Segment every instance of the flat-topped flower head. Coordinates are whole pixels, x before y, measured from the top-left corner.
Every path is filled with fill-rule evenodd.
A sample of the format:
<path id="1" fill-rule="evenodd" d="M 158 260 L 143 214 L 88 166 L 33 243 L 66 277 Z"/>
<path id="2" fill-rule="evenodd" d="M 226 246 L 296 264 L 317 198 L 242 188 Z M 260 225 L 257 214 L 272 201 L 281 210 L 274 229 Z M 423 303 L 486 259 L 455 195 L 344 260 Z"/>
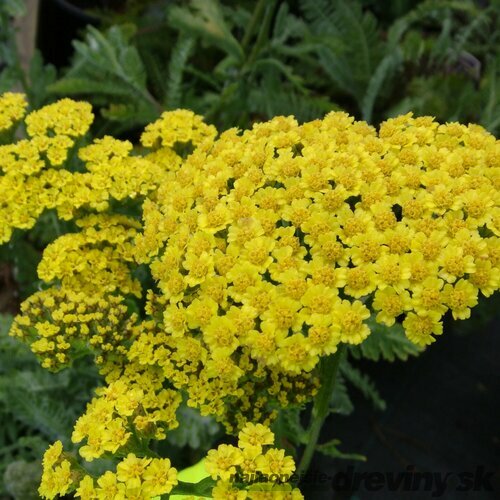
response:
<path id="1" fill-rule="evenodd" d="M 24 116 L 27 105 L 27 101 L 25 95 L 20 93 L 8 92 L 0 95 L 0 133 L 11 129 L 13 125 L 21 120 Z"/>

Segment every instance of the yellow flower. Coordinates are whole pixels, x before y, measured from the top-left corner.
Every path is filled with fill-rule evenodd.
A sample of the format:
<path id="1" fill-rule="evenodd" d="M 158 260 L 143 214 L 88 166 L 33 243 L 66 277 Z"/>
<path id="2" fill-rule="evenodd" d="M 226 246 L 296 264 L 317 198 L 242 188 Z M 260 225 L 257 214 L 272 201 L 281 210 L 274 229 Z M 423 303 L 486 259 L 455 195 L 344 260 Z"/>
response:
<path id="1" fill-rule="evenodd" d="M 370 334 L 370 328 L 362 322 L 369 317 L 370 313 L 367 307 L 359 301 L 351 302 L 347 300 L 342 300 L 336 307 L 332 313 L 333 322 L 339 325 L 340 331 L 340 341 L 352 344 L 359 344 Z"/>
<path id="2" fill-rule="evenodd" d="M 44 468 L 52 468 L 59 460 L 62 454 L 63 448 L 61 441 L 57 441 L 50 446 L 45 452 L 43 458 L 43 464 Z"/>
<path id="3" fill-rule="evenodd" d="M 321 355 L 331 354 L 336 352 L 338 344 L 340 343 L 340 326 L 332 321 L 332 315 L 313 314 L 308 320 L 309 328 L 307 334 L 307 338 L 309 345 L 310 353 L 314 355 L 316 354 Z M 337 304 L 338 300 L 334 303 Z"/>
<path id="4" fill-rule="evenodd" d="M 0 131 L 2 131 L 10 129 L 14 123 L 20 120 L 24 115 L 27 104 L 24 94 L 8 92 L 0 95 Z"/>
<path id="5" fill-rule="evenodd" d="M 477 288 L 470 282 L 460 278 L 454 285 L 448 284 L 443 288 L 443 295 L 445 303 L 451 310 L 454 319 L 466 319 L 470 317 L 471 313 L 470 308 L 475 306 L 478 302 L 477 296 L 478 292 Z"/>
<path id="6" fill-rule="evenodd" d="M 403 291 L 409 287 L 409 279 L 411 275 L 411 270 L 409 265 L 403 259 L 396 255 L 390 254 L 385 254 L 376 261 L 373 266 L 375 273 L 377 273 L 378 288 L 382 290 L 389 285 L 397 291 Z"/>
<path id="7" fill-rule="evenodd" d="M 146 469 L 143 475 L 144 481 L 143 486 L 144 490 L 148 491 L 152 497 L 169 493 L 178 482 L 177 477 L 177 470 L 172 467 L 169 459 L 153 459 Z"/>
<path id="8" fill-rule="evenodd" d="M 258 470 L 264 474 L 271 475 L 276 475 L 280 477 L 280 481 L 287 481 L 288 479 L 295 470 L 295 464 L 292 457 L 288 456 L 285 456 L 285 451 L 281 449 L 269 449 L 264 455 L 257 458 L 257 462 Z"/>
<path id="9" fill-rule="evenodd" d="M 266 482 L 262 483 L 257 483 L 250 486 L 247 493 L 249 500 L 303 500 L 303 496 L 298 488 L 294 488 L 288 484 L 277 484 L 270 482 Z"/>
<path id="10" fill-rule="evenodd" d="M 302 371 L 309 372 L 315 367 L 319 360 L 318 356 L 313 354 L 310 350 L 308 340 L 300 333 L 296 333 L 279 342 L 279 347 L 277 355 L 284 370 L 294 373 L 299 373 Z"/>
<path id="11" fill-rule="evenodd" d="M 44 465 L 44 468 L 40 485 L 38 491 L 43 498 L 52 499 L 59 495 L 65 495 L 73 484 L 74 482 L 74 476 L 72 471 L 70 462 L 67 460 L 63 460 L 54 468 Z"/>
<path id="12" fill-rule="evenodd" d="M 435 338 L 431 335 L 438 335 L 442 334 L 443 328 L 440 313 L 434 311 L 417 315 L 417 314 L 411 312 L 407 314 L 406 318 L 403 322 L 403 326 L 405 329 L 406 336 L 413 342 L 419 346 L 425 347 L 435 341 Z"/>
<path id="13" fill-rule="evenodd" d="M 308 314 L 323 314 L 325 315 L 330 314 L 337 304 L 338 302 L 338 292 L 336 289 L 328 287 L 324 285 L 312 285 L 314 286 L 309 286 L 307 290 L 301 298 L 301 302 L 304 307 L 307 307 Z"/>
<path id="14" fill-rule="evenodd" d="M 243 429 L 238 433 L 238 447 L 243 449 L 247 448 L 258 447 L 265 445 L 270 445 L 274 443 L 274 434 L 266 426 L 259 424 L 247 423 Z"/>
<path id="15" fill-rule="evenodd" d="M 126 458 L 125 458 L 117 465 L 116 474 L 118 480 L 125 483 L 128 488 L 140 488 L 144 473 L 147 467 L 151 462 L 152 459 L 146 458 L 138 458 L 134 453 L 129 453 Z"/>
<path id="16" fill-rule="evenodd" d="M 231 482 L 221 481 L 219 480 L 216 485 L 212 490 L 212 496 L 214 500 L 245 500 L 247 497 L 247 492 L 243 490 L 240 490 L 234 487 Z"/>
<path id="17" fill-rule="evenodd" d="M 125 491 L 125 485 L 118 482 L 117 479 L 116 474 L 110 471 L 106 471 L 103 475 L 98 478 L 97 481 L 98 486 L 95 491 L 99 500 L 120 500 L 125 499 L 124 493 Z"/>
<path id="18" fill-rule="evenodd" d="M 474 258 L 470 255 L 465 255 L 462 247 L 451 244 L 449 244 L 443 251 L 438 261 L 441 266 L 439 276 L 446 280 L 448 283 L 452 283 L 467 273 L 475 273 L 475 267 Z"/>
<path id="19" fill-rule="evenodd" d="M 399 292 L 390 286 L 382 289 L 378 289 L 374 295 L 373 308 L 378 311 L 376 318 L 377 322 L 390 326 L 394 325 L 396 318 L 410 308 L 411 299 L 409 293 L 406 291 Z"/>
<path id="20" fill-rule="evenodd" d="M 215 450 L 209 450 L 205 463 L 205 468 L 214 480 L 219 478 L 225 481 L 229 481 L 232 476 L 236 474 L 236 467 L 243 462 L 243 457 L 241 451 L 237 448 L 230 445 L 222 444 Z"/>
<path id="21" fill-rule="evenodd" d="M 377 281 L 373 266 L 371 265 L 364 265 L 359 267 L 347 268 L 346 271 L 346 285 L 344 289 L 345 293 L 357 299 L 369 294 L 374 291 L 377 285 Z"/>
<path id="22" fill-rule="evenodd" d="M 94 484 L 94 479 L 90 476 L 86 475 L 80 482 L 75 492 L 75 497 L 79 497 L 82 499 L 88 500 L 97 499 L 98 497 Z"/>
<path id="23" fill-rule="evenodd" d="M 476 262 L 476 270 L 468 278 L 469 281 L 481 291 L 484 296 L 489 297 L 498 289 L 500 282 L 500 270 L 498 267 L 494 267 L 490 261 L 486 260 Z"/>
<path id="24" fill-rule="evenodd" d="M 236 335 L 236 330 L 233 323 L 229 318 L 222 316 L 214 316 L 204 330 L 204 339 L 212 352 L 218 352 L 219 355 L 223 354 L 227 356 L 231 354 L 239 346 L 239 341 Z"/>
<path id="25" fill-rule="evenodd" d="M 417 314 L 424 314 L 431 311 L 436 312 L 442 315 L 446 311 L 446 307 L 444 304 L 444 298 L 442 292 L 444 283 L 443 280 L 435 277 L 427 277 L 421 284 L 415 285 L 412 289 L 412 304 L 413 308 Z"/>
<path id="26" fill-rule="evenodd" d="M 46 106 L 40 110 L 30 113 L 25 120 L 27 127 L 28 134 L 32 136 L 46 135 L 49 132 L 53 132 L 58 135 L 77 136 L 85 135 L 93 120 L 93 116 L 90 104 L 85 102 L 77 102 L 70 99 L 61 99 L 60 101 Z"/>
<path id="27" fill-rule="evenodd" d="M 214 266 L 214 259 L 206 252 L 202 252 L 200 256 L 193 254 L 187 254 L 183 263 L 183 267 L 189 272 L 185 278 L 185 282 L 187 285 L 192 287 L 201 283 L 209 276 L 213 274 Z"/>

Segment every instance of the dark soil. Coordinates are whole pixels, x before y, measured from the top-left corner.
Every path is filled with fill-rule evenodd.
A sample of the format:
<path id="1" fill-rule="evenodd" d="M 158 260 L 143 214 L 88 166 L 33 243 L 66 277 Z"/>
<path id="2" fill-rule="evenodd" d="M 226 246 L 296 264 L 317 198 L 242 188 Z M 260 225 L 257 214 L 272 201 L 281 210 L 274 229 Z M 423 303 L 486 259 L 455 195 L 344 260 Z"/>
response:
<path id="1" fill-rule="evenodd" d="M 375 411 L 363 397 L 354 396 L 355 412 L 347 417 L 334 415 L 328 418 L 323 431 L 322 442 L 337 437 L 342 441 L 341 451 L 365 454 L 367 462 L 344 461 L 317 454 L 311 466 L 311 482 L 301 487 L 307 499 L 411 499 L 429 498 L 494 500 L 500 498 L 500 378 L 499 374 L 500 322 L 498 318 L 486 328 L 477 327 L 475 331 L 465 334 L 449 330 L 418 358 L 396 363 L 364 363 L 363 368 L 372 376 L 387 404 L 386 412 Z M 420 484 L 411 482 L 411 472 L 428 473 L 420 479 Z M 403 485 L 387 486 L 392 474 L 392 480 L 402 479 Z M 446 483 L 439 489 L 437 481 Z M 462 485 L 467 491 L 456 490 Z"/>

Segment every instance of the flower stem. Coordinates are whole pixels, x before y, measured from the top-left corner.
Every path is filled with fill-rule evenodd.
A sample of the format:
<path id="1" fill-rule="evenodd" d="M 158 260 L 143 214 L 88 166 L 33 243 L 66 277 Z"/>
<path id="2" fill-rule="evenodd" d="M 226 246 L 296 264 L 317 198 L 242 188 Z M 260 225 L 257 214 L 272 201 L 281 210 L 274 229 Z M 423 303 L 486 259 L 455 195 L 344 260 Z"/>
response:
<path id="1" fill-rule="evenodd" d="M 251 20 L 247 28 L 245 33 L 241 44 L 244 51 L 247 51 L 252 37 L 261 20 L 262 15 L 265 9 L 266 4 L 266 0 L 259 0 L 255 9 L 254 10 Z"/>
<path id="2" fill-rule="evenodd" d="M 309 467 L 315 451 L 322 426 L 329 412 L 330 401 L 334 389 L 340 362 L 344 352 L 345 344 L 340 344 L 336 352 L 321 360 L 320 369 L 320 379 L 321 385 L 313 403 L 310 425 L 308 431 L 308 441 L 298 467 L 297 472 L 298 481 L 300 481 L 302 475 L 306 473 Z"/>

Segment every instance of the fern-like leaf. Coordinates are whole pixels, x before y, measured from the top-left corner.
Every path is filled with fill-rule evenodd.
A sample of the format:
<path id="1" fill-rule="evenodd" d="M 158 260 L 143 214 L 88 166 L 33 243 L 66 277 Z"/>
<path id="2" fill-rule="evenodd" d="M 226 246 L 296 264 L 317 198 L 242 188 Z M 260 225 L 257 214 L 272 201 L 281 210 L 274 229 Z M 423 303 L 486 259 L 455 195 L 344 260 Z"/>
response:
<path id="1" fill-rule="evenodd" d="M 238 61 L 243 60 L 243 50 L 239 43 L 232 34 L 225 20 L 219 4 L 217 0 L 191 0 L 189 7 L 183 7 L 175 6 L 170 9 L 169 14 L 169 18 L 171 25 L 191 36 L 200 36 L 219 48 Z"/>
<path id="2" fill-rule="evenodd" d="M 183 424 L 169 433 L 169 442 L 176 446 L 181 447 L 188 446 L 193 449 L 199 449 L 208 450 L 213 444 L 220 429 L 219 425 L 211 417 L 201 416 L 198 411 L 184 404 L 179 408 L 177 417 Z"/>
<path id="3" fill-rule="evenodd" d="M 371 317 L 367 323 L 370 327 L 371 333 L 365 341 L 360 344 L 355 346 L 351 346 L 350 351 L 353 356 L 358 359 L 362 357 L 374 361 L 378 361 L 382 359 L 392 362 L 397 359 L 405 361 L 411 356 L 418 356 L 423 350 L 409 341 L 404 332 L 402 325 L 397 323 L 390 327 L 385 326 L 376 322 L 374 317 Z"/>
<path id="4" fill-rule="evenodd" d="M 477 13 L 477 8 L 474 3 L 466 0 L 462 1 L 458 0 L 427 0 L 417 5 L 412 11 L 396 20 L 389 29 L 387 37 L 388 43 L 390 47 L 396 47 L 405 33 L 412 25 L 433 14 L 439 14 L 447 10 L 453 10 L 473 15 Z"/>
<path id="5" fill-rule="evenodd" d="M 82 95 L 95 103 L 103 103 L 123 104 L 134 111 L 129 114 L 132 125 L 146 123 L 156 118 L 159 112 L 159 105 L 151 95 L 146 86 L 146 71 L 137 49 L 130 41 L 134 31 L 128 26 L 113 26 L 105 34 L 93 27 L 89 27 L 84 41 L 74 41 L 75 54 L 71 67 L 63 78 L 49 86 L 49 91 L 58 94 L 71 95 L 75 94 Z"/>
<path id="6" fill-rule="evenodd" d="M 363 11 L 359 3 L 336 0 L 332 2 L 308 0 L 301 0 L 301 7 L 310 24 L 311 35 L 316 39 L 318 46 L 317 52 L 324 71 L 342 91 L 353 96 L 360 104 L 364 96 L 374 68 L 378 65 L 383 53 L 383 47 L 382 38 L 375 19 L 371 13 Z"/>
<path id="7" fill-rule="evenodd" d="M 301 0 L 300 5 L 305 18 L 309 23 L 315 35 L 339 35 L 334 22 L 336 3 L 329 0 Z"/>
<path id="8" fill-rule="evenodd" d="M 300 419 L 300 408 L 291 408 L 280 411 L 282 434 L 289 440 L 296 444 L 306 444 L 308 441 L 308 432 L 302 425 Z"/>
<path id="9" fill-rule="evenodd" d="M 46 393 L 45 395 L 33 393 L 28 390 L 23 390 L 18 387 L 13 390 L 8 390 L 9 405 L 9 409 L 17 420 L 39 431 L 48 438 L 52 440 L 61 440 L 64 444 L 69 444 L 69 438 L 76 416 L 73 411 L 70 411 L 66 402 L 56 398 L 48 398 Z"/>
<path id="10" fill-rule="evenodd" d="M 174 109 L 181 106 L 182 88 L 182 82 L 188 59 L 190 56 L 194 46 L 195 39 L 191 37 L 181 35 L 178 40 L 172 51 L 168 71 L 168 85 L 165 100 L 165 107 L 168 109 Z"/>
<path id="11" fill-rule="evenodd" d="M 369 376 L 363 373 L 358 369 L 354 367 L 345 359 L 344 359 L 340 366 L 341 372 L 349 382 L 362 392 L 365 397 L 370 400 L 375 408 L 379 410 L 386 410 L 386 403 L 380 395 L 374 383 Z"/>
<path id="12" fill-rule="evenodd" d="M 354 409 L 353 404 L 349 396 L 347 387 L 344 379 L 343 375 L 338 372 L 333 393 L 330 402 L 330 411 L 333 413 L 338 413 L 343 415 L 347 415 L 351 414 Z"/>
<path id="13" fill-rule="evenodd" d="M 366 461 L 366 457 L 363 455 L 355 453 L 345 453 L 338 449 L 338 447 L 341 443 L 341 441 L 337 439 L 334 439 L 328 442 L 317 446 L 315 449 L 325 455 L 335 458 L 347 460 Z"/>
<path id="14" fill-rule="evenodd" d="M 402 62 L 402 58 L 399 49 L 393 53 L 387 54 L 378 65 L 370 80 L 362 102 L 361 109 L 363 119 L 368 122 L 371 122 L 374 107 L 377 97 L 385 82 L 392 77 Z"/>

